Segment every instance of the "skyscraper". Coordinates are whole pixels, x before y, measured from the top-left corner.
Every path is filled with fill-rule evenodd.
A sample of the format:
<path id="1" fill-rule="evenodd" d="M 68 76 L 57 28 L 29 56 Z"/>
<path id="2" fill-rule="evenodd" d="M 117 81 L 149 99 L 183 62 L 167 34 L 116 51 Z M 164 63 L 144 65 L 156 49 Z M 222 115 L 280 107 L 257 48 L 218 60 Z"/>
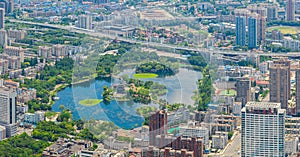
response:
<path id="1" fill-rule="evenodd" d="M 249 49 L 256 48 L 257 46 L 257 19 L 254 17 L 249 17 L 248 20 L 248 47 Z"/>
<path id="2" fill-rule="evenodd" d="M 155 146 L 155 139 L 157 135 L 166 135 L 167 133 L 167 112 L 163 110 L 160 110 L 150 116 L 149 125 L 149 144 L 153 146 L 154 144 Z"/>
<path id="3" fill-rule="evenodd" d="M 287 109 L 288 107 L 288 101 L 290 98 L 290 61 L 282 58 L 278 60 L 273 62 L 274 65 L 270 67 L 270 102 L 276 102 L 281 103 L 281 108 L 283 109 Z"/>
<path id="4" fill-rule="evenodd" d="M 295 0 L 287 0 L 286 9 L 286 20 L 289 21 L 294 21 L 295 19 Z"/>
<path id="5" fill-rule="evenodd" d="M 236 19 L 236 45 L 241 46 L 245 46 L 246 44 L 246 17 L 244 16 L 237 16 Z"/>
<path id="6" fill-rule="evenodd" d="M 5 14 L 5 10 L 2 8 L 0 8 L 0 29 L 4 29 L 5 27 L 4 23 L 5 21 L 5 17 L 4 19 Z"/>
<path id="7" fill-rule="evenodd" d="M 242 142 L 241 147 L 242 157 L 261 156 L 284 157 L 284 138 L 285 134 L 284 130 L 285 124 L 285 110 L 280 108 L 280 103 L 260 102 L 248 102 L 242 110 L 242 123 L 241 140 Z"/>

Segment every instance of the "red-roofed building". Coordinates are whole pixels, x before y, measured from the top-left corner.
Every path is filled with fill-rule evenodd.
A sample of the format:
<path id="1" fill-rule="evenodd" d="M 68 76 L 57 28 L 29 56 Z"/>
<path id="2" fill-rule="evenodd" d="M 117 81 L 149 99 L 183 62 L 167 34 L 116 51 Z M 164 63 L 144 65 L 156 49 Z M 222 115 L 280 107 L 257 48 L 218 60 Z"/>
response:
<path id="1" fill-rule="evenodd" d="M 256 83 L 257 86 L 263 87 L 266 88 L 264 87 L 269 87 L 269 81 L 259 80 L 257 80 Z"/>

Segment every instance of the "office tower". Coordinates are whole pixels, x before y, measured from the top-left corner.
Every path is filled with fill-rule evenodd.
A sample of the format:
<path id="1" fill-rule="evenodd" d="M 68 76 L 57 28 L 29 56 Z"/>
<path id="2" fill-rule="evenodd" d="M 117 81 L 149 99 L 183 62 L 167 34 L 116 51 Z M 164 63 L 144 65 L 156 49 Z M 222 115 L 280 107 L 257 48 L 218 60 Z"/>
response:
<path id="1" fill-rule="evenodd" d="M 236 45 L 241 46 L 245 46 L 246 44 L 246 17 L 242 16 L 237 16 L 236 19 Z"/>
<path id="2" fill-rule="evenodd" d="M 284 140 L 285 134 L 284 130 L 285 124 L 285 110 L 280 108 L 280 103 L 262 102 L 248 102 L 242 110 L 242 117 L 241 139 L 242 143 L 241 144 L 241 157 L 261 156 L 284 157 Z"/>
<path id="3" fill-rule="evenodd" d="M 289 60 L 280 58 L 279 60 L 273 62 L 273 66 L 270 67 L 270 102 L 276 102 L 281 103 L 281 108 L 283 109 L 287 109 L 288 107 L 288 100 L 291 98 L 290 93 L 290 61 Z"/>
<path id="4" fill-rule="evenodd" d="M 248 47 L 249 49 L 256 48 L 257 46 L 257 19 L 254 17 L 249 17 L 248 20 Z"/>
<path id="5" fill-rule="evenodd" d="M 0 29 L 4 29 L 5 27 L 4 23 L 5 21 L 5 17 L 4 19 L 5 14 L 5 10 L 2 8 L 0 8 Z"/>
<path id="6" fill-rule="evenodd" d="M 286 9 L 286 20 L 289 21 L 294 21 L 295 19 L 295 0 L 287 0 Z"/>
<path id="7" fill-rule="evenodd" d="M 243 106 L 247 103 L 246 102 L 250 101 L 250 97 L 251 83 L 249 79 L 247 78 L 242 78 L 238 80 L 237 79 L 236 86 L 235 84 L 237 93 L 236 99 L 237 101 L 242 102 L 242 106 Z"/>
<path id="8" fill-rule="evenodd" d="M 78 27 L 81 28 L 88 29 L 92 29 L 92 17 L 88 15 L 82 15 L 78 16 Z"/>
<path id="9" fill-rule="evenodd" d="M 272 21 L 277 20 L 278 17 L 277 8 L 276 6 L 268 6 L 267 9 L 267 21 Z"/>
<path id="10" fill-rule="evenodd" d="M 157 135 L 166 135 L 167 133 L 167 112 L 163 110 L 160 110 L 150 116 L 149 125 L 149 145 L 155 145 L 155 140 Z"/>
<path id="11" fill-rule="evenodd" d="M 1 31 L 0 29 L 0 46 L 3 47 L 7 46 L 7 34 L 6 30 L 2 29 Z"/>

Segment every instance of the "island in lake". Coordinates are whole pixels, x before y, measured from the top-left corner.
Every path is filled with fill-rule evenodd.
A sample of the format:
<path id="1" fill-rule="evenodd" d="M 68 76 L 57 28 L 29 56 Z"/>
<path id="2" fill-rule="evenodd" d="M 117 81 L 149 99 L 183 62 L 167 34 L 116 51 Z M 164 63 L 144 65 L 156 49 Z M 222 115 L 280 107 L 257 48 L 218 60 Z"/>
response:
<path id="1" fill-rule="evenodd" d="M 119 101 L 132 101 L 136 103 L 140 103 L 147 104 L 151 103 L 151 101 L 158 101 L 158 97 L 167 94 L 168 91 L 165 85 L 152 81 L 143 81 L 139 79 L 133 78 L 128 78 L 127 76 L 125 77 L 120 78 L 122 83 L 121 84 L 113 85 L 114 93 L 114 97 Z"/>

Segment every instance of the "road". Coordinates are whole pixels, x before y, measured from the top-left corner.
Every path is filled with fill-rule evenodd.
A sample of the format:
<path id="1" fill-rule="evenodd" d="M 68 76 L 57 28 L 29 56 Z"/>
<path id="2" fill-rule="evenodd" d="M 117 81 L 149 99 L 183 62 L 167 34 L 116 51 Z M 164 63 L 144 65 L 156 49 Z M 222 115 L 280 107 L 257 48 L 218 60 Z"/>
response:
<path id="1" fill-rule="evenodd" d="M 103 33 L 99 32 L 96 32 L 92 30 L 88 30 L 79 28 L 72 26 L 54 25 L 56 24 L 40 23 L 27 21 L 17 20 L 10 19 L 9 21 L 11 22 L 28 24 L 51 28 L 62 29 L 67 30 L 73 32 L 85 34 L 89 35 L 93 37 L 103 37 L 111 39 L 118 39 L 118 40 L 126 42 L 139 44 L 147 46 L 158 47 L 170 48 L 176 50 L 184 50 L 193 51 L 201 53 L 214 54 L 238 55 L 249 56 L 251 52 L 241 51 L 233 51 L 225 50 L 213 49 L 201 48 L 189 47 L 166 44 L 163 44 L 155 42 L 150 42 L 131 39 L 126 38 Z M 296 52 L 292 52 L 294 53 L 267 53 L 255 54 L 253 55 L 260 56 L 271 56 L 276 57 L 274 56 L 281 57 L 300 57 L 300 53 Z"/>
<path id="2" fill-rule="evenodd" d="M 225 149 L 225 151 L 223 153 L 222 157 L 240 157 L 241 155 L 240 156 L 241 146 L 241 136 L 240 132 L 236 132 L 236 133 L 233 139 L 228 145 Z"/>
<path id="3" fill-rule="evenodd" d="M 60 29 L 68 30 L 72 32 L 80 33 L 89 35 L 95 37 L 103 37 L 112 39 L 116 39 L 116 38 L 121 41 L 132 43 L 135 43 L 147 46 L 162 47 L 174 49 L 183 50 L 187 50 L 199 52 L 211 53 L 211 52 L 215 53 L 240 55 L 241 54 L 248 54 L 248 52 L 239 52 L 223 50 L 210 49 L 204 48 L 199 48 L 180 46 L 167 44 L 163 44 L 155 42 L 150 42 L 137 40 L 131 39 L 126 38 L 103 33 L 90 30 L 83 29 L 72 26 L 54 25 L 56 24 L 41 23 L 26 21 L 16 20 L 10 19 L 9 21 L 11 22 L 28 24 L 40 26 L 45 27 Z"/>

